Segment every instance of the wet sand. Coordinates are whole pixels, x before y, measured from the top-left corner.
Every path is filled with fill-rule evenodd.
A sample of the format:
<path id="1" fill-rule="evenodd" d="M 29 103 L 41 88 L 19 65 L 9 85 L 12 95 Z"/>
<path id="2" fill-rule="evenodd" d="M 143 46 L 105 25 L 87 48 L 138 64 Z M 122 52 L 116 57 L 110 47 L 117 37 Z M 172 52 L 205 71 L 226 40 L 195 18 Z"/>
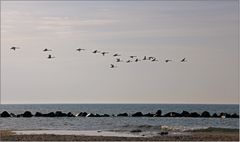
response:
<path id="1" fill-rule="evenodd" d="M 12 131 L 2 131 L 4 130 L 0 131 L 1 136 L 0 139 L 2 141 L 239 141 L 239 131 L 213 131 L 215 130 L 207 131 L 196 131 L 186 132 L 189 134 L 185 135 L 168 135 L 160 136 L 162 135 L 146 136 L 133 136 L 129 135 L 125 136 L 118 135 L 110 136 L 111 135 L 106 136 L 96 135 L 97 136 L 91 135 L 86 135 L 88 134 L 82 135 L 73 135 L 67 134 L 69 135 L 59 134 L 17 134 Z"/>

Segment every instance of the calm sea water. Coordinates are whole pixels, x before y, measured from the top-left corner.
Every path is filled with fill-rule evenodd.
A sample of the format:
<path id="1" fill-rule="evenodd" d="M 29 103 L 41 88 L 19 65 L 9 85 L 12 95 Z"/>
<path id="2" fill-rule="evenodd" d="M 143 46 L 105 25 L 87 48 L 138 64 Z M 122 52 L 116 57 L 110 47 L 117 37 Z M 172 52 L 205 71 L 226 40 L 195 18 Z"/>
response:
<path id="1" fill-rule="evenodd" d="M 170 129 L 192 129 L 212 127 L 227 128 L 239 128 L 239 119 L 234 119 L 228 118 L 224 119 L 218 118 L 171 118 L 139 117 L 140 118 L 132 117 L 125 117 L 87 118 L 83 117 L 63 118 L 53 118 L 34 117 L 30 118 L 0 118 L 0 129 L 3 130 L 71 130 L 107 130 L 130 129 L 134 129 L 140 127 L 147 126 L 145 127 L 159 128 L 161 125 Z M 181 113 L 184 110 L 191 112 L 196 112 L 201 113 L 204 111 L 208 111 L 212 114 L 213 113 L 219 113 L 224 112 L 231 113 L 235 113 L 239 114 L 239 105 L 223 105 L 183 104 L 40 104 L 36 104 L 32 105 L 28 104 L 29 105 L 0 105 L 0 112 L 7 111 L 11 113 L 19 114 L 24 112 L 28 110 L 32 112 L 33 114 L 38 111 L 44 113 L 59 111 L 66 112 L 64 113 L 71 112 L 74 114 L 77 114 L 84 111 L 89 113 L 108 114 L 116 114 L 125 112 L 131 114 L 135 112 L 140 111 L 144 113 L 154 113 L 158 110 L 161 109 L 164 114 L 172 111 Z"/>

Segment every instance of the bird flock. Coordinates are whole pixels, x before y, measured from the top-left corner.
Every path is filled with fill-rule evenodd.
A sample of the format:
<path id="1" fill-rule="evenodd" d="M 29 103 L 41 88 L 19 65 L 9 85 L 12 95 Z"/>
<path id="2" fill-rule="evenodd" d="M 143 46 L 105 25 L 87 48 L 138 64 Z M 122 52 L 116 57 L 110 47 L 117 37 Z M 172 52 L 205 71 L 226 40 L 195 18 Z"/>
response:
<path id="1" fill-rule="evenodd" d="M 109 52 L 97 50 L 93 50 L 92 52 L 91 50 L 91 53 L 96 54 L 102 54 L 100 55 L 104 56 L 108 55 L 111 56 L 115 59 L 115 63 L 110 64 L 110 68 L 117 68 L 116 62 L 117 63 L 123 62 L 128 63 L 135 62 L 146 61 L 155 62 L 159 62 L 159 60 L 155 57 L 151 56 L 147 56 L 141 57 L 135 55 L 127 56 L 130 57 L 126 60 L 121 59 L 121 54 L 117 53 L 111 54 Z M 77 48 L 76 51 L 79 52 L 83 52 L 87 50 L 82 48 L 81 48 Z M 47 59 L 50 59 L 57 58 L 51 54 L 50 53 L 47 57 Z M 11 50 L 15 51 L 19 49 L 20 49 L 20 47 L 16 47 L 14 46 L 10 48 Z M 50 52 L 54 50 L 46 48 L 41 51 L 45 52 Z M 167 59 L 163 60 L 163 62 L 168 63 L 174 61 L 171 59 Z M 182 63 L 184 62 L 187 62 L 186 58 L 182 58 L 182 59 L 178 61 Z"/>

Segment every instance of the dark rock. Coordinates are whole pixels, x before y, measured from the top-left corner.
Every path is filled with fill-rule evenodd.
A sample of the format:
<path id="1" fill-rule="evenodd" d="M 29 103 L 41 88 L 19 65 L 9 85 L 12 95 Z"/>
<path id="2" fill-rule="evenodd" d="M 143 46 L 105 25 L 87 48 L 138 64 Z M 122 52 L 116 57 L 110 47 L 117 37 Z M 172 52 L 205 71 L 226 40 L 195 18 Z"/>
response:
<path id="1" fill-rule="evenodd" d="M 23 114 L 17 114 L 16 118 L 17 117 L 23 117 Z"/>
<path id="2" fill-rule="evenodd" d="M 86 117 L 87 116 L 87 112 L 81 112 L 76 116 L 82 117 Z"/>
<path id="3" fill-rule="evenodd" d="M 66 117 L 67 115 L 67 114 L 60 111 L 56 111 L 55 114 L 56 117 Z"/>
<path id="4" fill-rule="evenodd" d="M 208 111 L 204 111 L 201 115 L 201 117 L 210 117 L 211 116 L 209 112 Z"/>
<path id="5" fill-rule="evenodd" d="M 168 132 L 162 132 L 159 134 L 163 136 L 164 135 L 168 135 Z"/>
<path id="6" fill-rule="evenodd" d="M 196 113 L 198 112 L 193 112 L 191 113 L 190 113 L 189 117 L 200 117 L 200 114 Z"/>
<path id="7" fill-rule="evenodd" d="M 184 111 L 181 113 L 182 117 L 189 117 L 190 113 L 188 111 Z"/>
<path id="8" fill-rule="evenodd" d="M 214 117 L 220 117 L 215 113 L 211 116 Z"/>
<path id="9" fill-rule="evenodd" d="M 133 114 L 132 113 L 132 117 L 142 117 L 143 116 L 142 112 L 137 112 Z"/>
<path id="10" fill-rule="evenodd" d="M 67 117 L 74 117 L 74 116 L 70 111 L 67 115 Z"/>
<path id="11" fill-rule="evenodd" d="M 143 115 L 145 117 L 153 117 L 154 115 L 155 114 L 148 113 Z"/>
<path id="12" fill-rule="evenodd" d="M 87 117 L 95 117 L 95 115 L 91 113 L 90 113 L 85 116 Z"/>
<path id="13" fill-rule="evenodd" d="M 49 117 L 55 117 L 55 113 L 53 112 L 51 112 L 47 114 Z"/>
<path id="14" fill-rule="evenodd" d="M 134 129 L 136 130 L 132 130 L 129 132 L 134 133 L 139 133 L 143 131 L 139 129 Z"/>
<path id="15" fill-rule="evenodd" d="M 101 115 L 97 114 L 96 113 L 95 117 L 101 117 Z"/>
<path id="16" fill-rule="evenodd" d="M 231 114 L 227 113 L 226 114 L 226 118 L 231 118 Z"/>
<path id="17" fill-rule="evenodd" d="M 17 116 L 13 113 L 10 113 L 11 118 L 12 117 L 16 117 Z"/>
<path id="18" fill-rule="evenodd" d="M 126 113 L 121 113 L 116 116 L 124 117 L 127 117 L 129 115 Z"/>
<path id="19" fill-rule="evenodd" d="M 110 115 L 106 114 L 102 115 L 100 116 L 102 117 L 110 117 Z"/>
<path id="20" fill-rule="evenodd" d="M 231 115 L 231 118 L 239 118 L 239 115 L 235 113 Z"/>
<path id="21" fill-rule="evenodd" d="M 231 114 L 226 113 L 226 118 L 231 118 Z"/>
<path id="22" fill-rule="evenodd" d="M 36 112 L 35 115 L 35 117 L 42 117 L 44 115 L 42 113 L 38 112 Z"/>
<path id="23" fill-rule="evenodd" d="M 225 117 L 226 118 L 230 118 L 232 116 L 230 114 L 226 113 L 222 113 L 224 112 L 220 113 L 220 115 L 219 116 L 223 118 Z"/>
<path id="24" fill-rule="evenodd" d="M 219 117 L 223 117 L 224 116 L 225 118 L 226 114 L 227 113 L 222 113 L 224 112 L 220 113 Z"/>
<path id="25" fill-rule="evenodd" d="M 33 116 L 31 112 L 30 111 L 26 111 L 23 113 L 23 117 L 32 117 Z"/>
<path id="26" fill-rule="evenodd" d="M 5 111 L 1 113 L 1 117 L 11 117 L 9 113 L 6 111 Z"/>
<path id="27" fill-rule="evenodd" d="M 157 111 L 154 116 L 157 117 L 161 117 L 162 115 L 162 111 L 161 110 L 157 110 Z"/>
<path id="28" fill-rule="evenodd" d="M 87 115 L 87 112 L 83 112 L 81 116 L 84 117 L 88 116 Z"/>
<path id="29" fill-rule="evenodd" d="M 170 112 L 166 114 L 165 113 L 164 117 L 181 117 L 182 115 L 178 113 L 174 112 Z"/>
<path id="30" fill-rule="evenodd" d="M 49 112 L 51 113 L 43 114 L 43 117 L 55 117 L 55 113 L 53 112 Z"/>

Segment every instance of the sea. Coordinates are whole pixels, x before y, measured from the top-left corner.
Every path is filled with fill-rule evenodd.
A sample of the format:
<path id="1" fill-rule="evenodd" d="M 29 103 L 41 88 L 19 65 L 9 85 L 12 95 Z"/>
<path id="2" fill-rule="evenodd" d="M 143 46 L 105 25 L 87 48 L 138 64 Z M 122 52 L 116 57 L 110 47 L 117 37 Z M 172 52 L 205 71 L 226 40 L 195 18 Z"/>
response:
<path id="1" fill-rule="evenodd" d="M 226 119 L 218 118 L 181 118 L 176 117 L 172 118 L 162 117 L 52 117 L 54 118 L 46 117 L 39 117 L 23 118 L 21 117 L 17 118 L 13 117 L 9 118 L 0 118 L 0 130 L 64 130 L 79 131 L 102 130 L 117 130 L 136 129 L 140 128 L 153 129 L 157 129 L 162 128 L 170 130 L 177 130 L 182 131 L 196 129 L 203 129 L 211 127 L 218 128 L 224 128 L 239 129 L 239 118 L 224 118 Z M 115 115 L 121 113 L 125 113 L 132 114 L 139 111 L 143 113 L 154 113 L 158 110 L 162 110 L 162 114 L 170 112 L 176 112 L 180 113 L 184 110 L 190 112 L 195 112 L 202 113 L 203 111 L 207 111 L 211 114 L 216 113 L 218 114 L 222 112 L 231 113 L 229 114 L 235 113 L 239 114 L 239 105 L 215 104 L 5 104 L 0 106 L 0 112 L 7 111 L 10 113 L 19 114 L 23 113 L 26 111 L 31 111 L 33 115 L 36 112 L 47 113 L 52 112 L 61 111 L 65 113 L 71 112 L 76 115 L 81 112 Z"/>

